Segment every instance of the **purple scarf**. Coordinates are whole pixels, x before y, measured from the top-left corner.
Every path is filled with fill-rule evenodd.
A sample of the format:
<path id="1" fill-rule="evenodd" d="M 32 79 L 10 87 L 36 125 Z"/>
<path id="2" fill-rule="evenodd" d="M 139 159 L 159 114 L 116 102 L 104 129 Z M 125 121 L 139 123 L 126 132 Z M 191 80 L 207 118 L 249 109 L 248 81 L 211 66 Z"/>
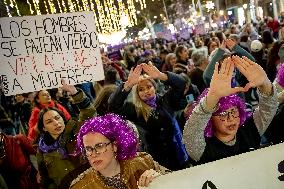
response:
<path id="1" fill-rule="evenodd" d="M 68 156 L 66 149 L 61 146 L 59 142 L 60 138 L 54 142 L 54 143 L 50 145 L 46 145 L 44 141 L 44 137 L 41 137 L 39 141 L 39 149 L 44 153 L 49 153 L 53 151 L 58 151 L 61 156 L 65 159 L 69 157 Z"/>
<path id="2" fill-rule="evenodd" d="M 155 96 L 148 99 L 144 101 L 146 104 L 155 109 L 156 109 L 157 106 L 156 101 L 156 94 Z"/>

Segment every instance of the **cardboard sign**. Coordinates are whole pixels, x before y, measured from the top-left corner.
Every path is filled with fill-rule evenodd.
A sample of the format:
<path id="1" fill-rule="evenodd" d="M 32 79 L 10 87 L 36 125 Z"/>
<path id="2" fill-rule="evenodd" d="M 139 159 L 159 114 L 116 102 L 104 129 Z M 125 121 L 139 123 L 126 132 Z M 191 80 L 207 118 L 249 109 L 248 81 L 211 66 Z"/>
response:
<path id="1" fill-rule="evenodd" d="M 118 61 L 123 59 L 121 54 L 120 50 L 115 51 L 110 53 L 108 53 L 108 57 L 113 61 Z"/>
<path id="2" fill-rule="evenodd" d="M 195 25 L 195 30 L 197 35 L 205 35 L 206 33 L 205 25 L 203 24 L 198 24 L 200 25 Z"/>
<path id="3" fill-rule="evenodd" d="M 162 38 L 167 40 L 168 41 L 172 41 L 172 37 L 173 37 L 171 33 L 171 30 L 167 29 L 167 30 L 162 31 L 164 32 L 157 32 L 156 35 L 158 38 Z"/>
<path id="4" fill-rule="evenodd" d="M 189 39 L 190 38 L 190 34 L 188 29 L 187 28 L 183 28 L 180 32 L 180 37 L 183 39 Z"/>
<path id="5" fill-rule="evenodd" d="M 75 13 L 70 13 L 20 17 L 5 17 L 0 19 L 0 70 L 1 80 L 5 95 L 13 95 L 28 92 L 37 91 L 42 89 L 55 88 L 61 86 L 61 79 L 65 79 L 67 83 L 72 85 L 86 82 L 100 80 L 104 79 L 104 74 L 95 26 L 95 22 L 93 12 L 77 12 Z"/>
<path id="6" fill-rule="evenodd" d="M 277 145 L 232 157 L 198 166 L 175 172 L 159 177 L 152 182 L 147 189 L 170 189 L 174 188 L 181 189 L 284 189 L 284 143 Z"/>

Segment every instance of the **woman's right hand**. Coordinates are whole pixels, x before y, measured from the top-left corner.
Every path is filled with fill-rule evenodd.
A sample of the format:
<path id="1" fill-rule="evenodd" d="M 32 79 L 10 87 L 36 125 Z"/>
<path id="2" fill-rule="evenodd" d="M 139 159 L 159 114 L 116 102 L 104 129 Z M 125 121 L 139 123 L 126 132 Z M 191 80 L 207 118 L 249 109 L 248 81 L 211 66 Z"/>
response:
<path id="1" fill-rule="evenodd" d="M 216 64 L 210 85 L 210 87 L 209 91 L 207 95 L 207 106 L 209 109 L 213 109 L 216 105 L 218 102 L 220 98 L 234 94 L 238 92 L 245 92 L 245 89 L 242 87 L 238 87 L 232 88 L 231 86 L 231 82 L 233 74 L 234 68 L 234 62 L 229 58 L 231 57 L 227 58 L 222 62 L 220 70 L 219 69 L 219 63 Z"/>
<path id="2" fill-rule="evenodd" d="M 136 84 L 138 83 L 140 75 L 141 75 L 142 71 L 142 65 L 137 65 L 134 70 L 133 67 L 130 71 L 128 78 L 129 79 L 125 82 L 124 87 L 125 90 L 128 91 Z"/>
<path id="3" fill-rule="evenodd" d="M 76 94 L 78 92 L 75 86 L 73 85 L 68 85 L 64 79 L 61 80 L 63 86 L 61 87 L 63 91 L 64 91 L 68 92 L 72 95 Z"/>
<path id="4" fill-rule="evenodd" d="M 225 42 L 227 47 L 232 51 L 233 49 L 236 45 L 236 44 L 233 40 L 229 39 L 228 38 Z"/>

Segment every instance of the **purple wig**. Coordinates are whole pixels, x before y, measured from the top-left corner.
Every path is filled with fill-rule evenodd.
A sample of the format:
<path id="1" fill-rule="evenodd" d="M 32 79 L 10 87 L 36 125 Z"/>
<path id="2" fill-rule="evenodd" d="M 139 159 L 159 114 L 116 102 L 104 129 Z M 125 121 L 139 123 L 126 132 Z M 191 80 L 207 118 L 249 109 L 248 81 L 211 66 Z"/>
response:
<path id="1" fill-rule="evenodd" d="M 235 94 L 229 96 L 223 97 L 219 100 L 219 107 L 217 111 L 212 114 L 214 116 L 219 114 L 229 109 L 234 106 L 235 106 L 238 108 L 239 112 L 240 122 L 240 126 L 242 126 L 246 120 L 247 118 L 251 116 L 251 113 L 246 111 L 245 101 Z M 207 124 L 207 125 L 204 131 L 204 135 L 207 137 L 211 137 L 213 136 L 213 132 L 212 117 L 211 117 Z M 198 101 L 199 103 L 201 99 L 207 95 L 208 91 L 208 89 L 205 89 L 198 99 Z"/>
<path id="2" fill-rule="evenodd" d="M 103 135 L 111 141 L 115 142 L 117 146 L 117 159 L 120 160 L 130 159 L 136 155 L 138 144 L 138 139 L 131 125 L 130 125 L 123 119 L 119 116 L 115 114 L 107 114 L 103 116 L 99 116 L 86 120 L 83 124 L 77 136 L 77 148 L 75 153 L 78 154 L 84 152 L 83 136 L 87 134 L 92 132 L 99 133 Z"/>
<path id="3" fill-rule="evenodd" d="M 277 81 L 280 86 L 284 88 L 284 64 L 283 62 L 280 66 L 279 70 L 278 71 L 276 79 L 277 78 L 276 82 Z"/>

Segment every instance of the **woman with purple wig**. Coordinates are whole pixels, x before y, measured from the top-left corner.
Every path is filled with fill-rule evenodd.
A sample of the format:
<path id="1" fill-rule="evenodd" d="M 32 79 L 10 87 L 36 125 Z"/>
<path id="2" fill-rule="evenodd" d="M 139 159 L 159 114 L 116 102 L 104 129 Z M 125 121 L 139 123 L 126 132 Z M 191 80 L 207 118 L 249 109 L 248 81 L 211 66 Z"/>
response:
<path id="1" fill-rule="evenodd" d="M 89 188 L 103 189 L 107 188 L 128 189 L 138 189 L 138 186 L 146 186 L 155 178 L 160 175 L 165 173 L 166 169 L 157 164 L 151 157 L 151 156 L 145 153 L 136 153 L 138 145 L 138 141 L 137 134 L 135 133 L 131 124 L 127 122 L 117 115 L 113 114 L 107 114 L 105 115 L 92 118 L 86 121 L 82 126 L 77 136 L 77 154 L 84 154 L 89 161 L 91 168 L 88 169 L 73 181 L 70 188 L 74 189 Z"/>
<path id="2" fill-rule="evenodd" d="M 260 144 L 260 137 L 265 132 L 276 112 L 278 105 L 276 91 L 263 69 L 257 64 L 245 57 L 241 58 L 236 56 L 224 60 L 219 69 L 219 63 L 216 64 L 214 72 L 209 89 L 204 91 L 197 106 L 194 109 L 185 126 L 184 135 L 184 140 L 188 151 L 192 158 L 199 164 L 217 160 L 242 153 L 259 148 Z M 252 87 L 257 87 L 259 94 L 259 107 L 251 114 L 245 111 L 245 102 L 235 94 L 239 92 L 245 92 Z M 233 71 L 235 67 L 246 77 L 249 82 L 245 87 L 238 87 L 232 88 L 231 85 Z"/>

